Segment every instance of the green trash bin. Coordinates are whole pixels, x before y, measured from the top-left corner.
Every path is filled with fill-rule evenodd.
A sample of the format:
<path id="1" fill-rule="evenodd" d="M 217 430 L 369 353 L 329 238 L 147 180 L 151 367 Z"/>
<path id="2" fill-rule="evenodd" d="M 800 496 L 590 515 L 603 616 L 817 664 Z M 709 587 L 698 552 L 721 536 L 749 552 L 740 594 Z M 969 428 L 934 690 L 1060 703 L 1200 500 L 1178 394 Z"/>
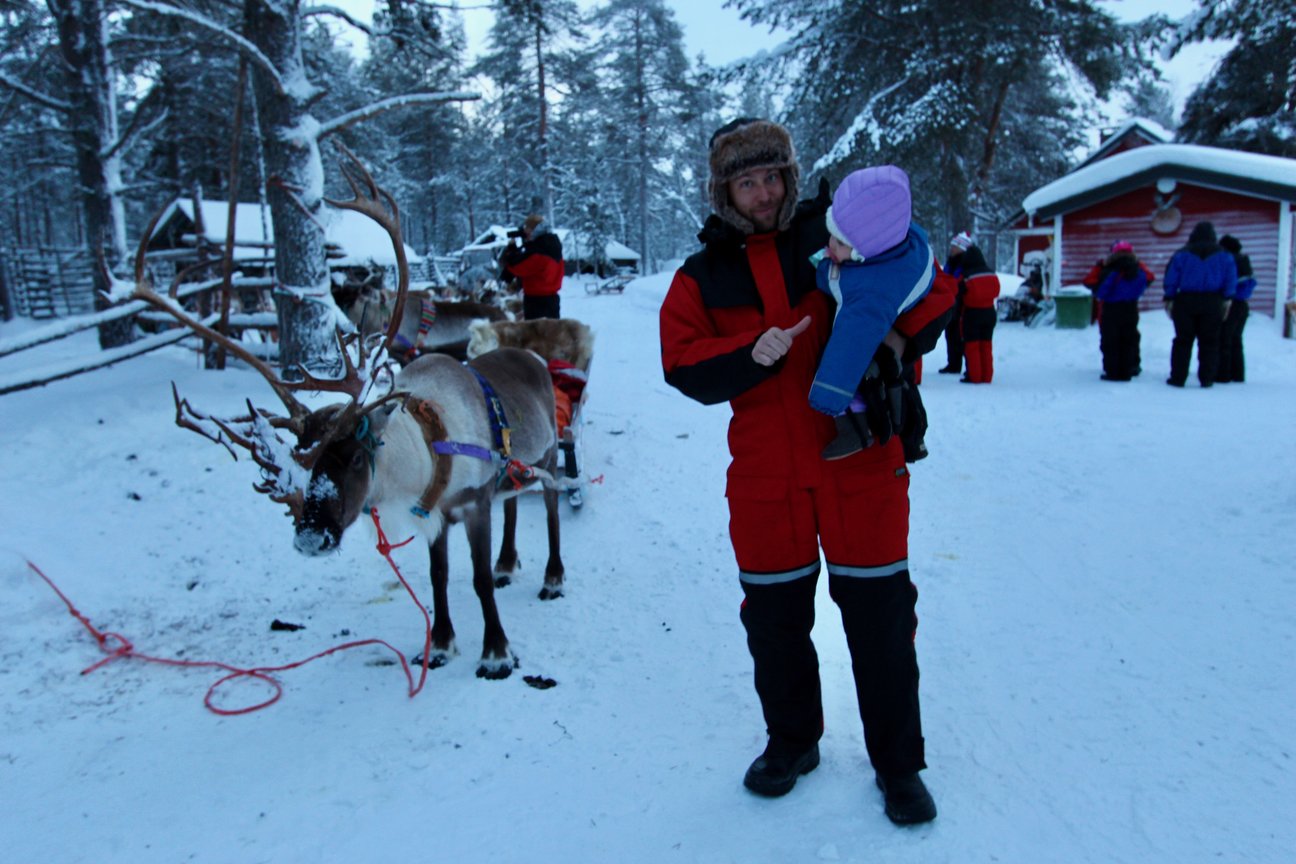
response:
<path id="1" fill-rule="evenodd" d="M 1084 329 L 1090 325 L 1093 296 L 1089 289 L 1075 286 L 1062 288 L 1053 294 L 1056 311 L 1055 326 L 1060 329 Z"/>

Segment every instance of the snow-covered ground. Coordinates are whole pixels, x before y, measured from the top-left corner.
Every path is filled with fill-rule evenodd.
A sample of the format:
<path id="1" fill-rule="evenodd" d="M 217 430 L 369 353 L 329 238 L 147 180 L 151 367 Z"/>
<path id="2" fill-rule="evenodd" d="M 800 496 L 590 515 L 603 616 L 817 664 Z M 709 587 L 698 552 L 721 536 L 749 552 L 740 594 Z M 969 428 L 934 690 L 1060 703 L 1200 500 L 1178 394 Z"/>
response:
<path id="1" fill-rule="evenodd" d="M 918 642 L 930 784 L 941 813 L 932 825 L 900 830 L 887 821 L 865 757 L 840 623 L 824 588 L 817 631 L 828 716 L 822 766 L 779 801 L 751 797 L 739 781 L 765 740 L 741 626 L 723 493 L 727 408 L 693 405 L 661 382 L 655 316 L 669 277 L 635 281 L 623 295 L 592 296 L 569 282 L 562 308 L 598 331 L 585 433 L 586 507 L 563 521 L 568 596 L 539 602 L 544 550 L 541 501 L 522 501 L 523 578 L 498 593 L 504 623 L 523 666 L 502 683 L 475 678 L 481 617 L 468 580 L 462 532 L 453 534 L 451 601 L 463 652 L 412 698 L 385 648 L 347 650 L 281 675 L 285 696 L 269 709 L 233 718 L 207 712 L 202 696 L 219 674 L 121 660 L 83 676 L 99 650 L 27 563 L 38 565 L 99 628 L 123 633 L 142 653 L 247 666 L 285 664 L 351 639 L 382 638 L 411 654 L 423 643 L 423 622 L 361 526 L 333 558 L 301 558 L 280 508 L 251 491 L 255 468 L 174 425 L 169 381 L 200 408 L 233 413 L 246 395 L 273 405 L 268 389 L 252 372 L 206 373 L 175 347 L 96 373 L 0 398 L 4 516 L 0 523 L 0 849 L 10 862 L 707 862 L 1290 862 L 1296 846 L 1296 570 L 1296 346 L 1259 315 L 1248 326 L 1248 383 L 1183 391 L 1165 386 L 1171 326 L 1160 312 L 1143 316 L 1143 376 L 1128 385 L 1099 382 L 1098 332 L 998 326 L 994 385 L 969 388 L 927 363 L 930 459 L 913 466 L 911 558 L 920 593 Z M 0 374 L 94 348 L 92 333 L 0 361 Z M 396 558 L 426 601 L 426 551 L 406 546 Z M 215 697 L 229 707 L 265 698 L 264 685 L 235 681 Z M 528 687 L 524 674 L 555 679 L 551 690 Z M 270 631 L 274 619 L 306 625 L 296 632 Z"/>

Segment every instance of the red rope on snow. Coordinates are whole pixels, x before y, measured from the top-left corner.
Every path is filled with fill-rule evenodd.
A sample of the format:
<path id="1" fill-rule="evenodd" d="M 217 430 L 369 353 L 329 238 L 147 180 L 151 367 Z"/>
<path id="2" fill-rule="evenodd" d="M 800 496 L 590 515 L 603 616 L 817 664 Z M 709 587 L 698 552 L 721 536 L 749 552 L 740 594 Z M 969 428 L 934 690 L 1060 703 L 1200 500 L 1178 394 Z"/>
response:
<path id="1" fill-rule="evenodd" d="M 416 685 L 408 660 L 403 653 L 382 639 L 369 639 L 347 642 L 317 653 L 299 661 L 277 666 L 263 666 L 244 669 L 217 661 L 194 661 L 157 657 L 140 653 L 126 637 L 117 632 L 99 630 L 84 613 L 79 611 L 64 592 L 35 564 L 28 559 L 27 566 L 42 579 L 66 606 L 69 613 L 89 632 L 106 656 L 81 671 L 82 676 L 95 671 L 118 659 L 129 658 L 166 666 L 189 668 L 213 668 L 228 672 L 209 687 L 204 698 L 205 708 L 218 715 L 233 716 L 251 713 L 270 706 L 279 700 L 284 688 L 271 674 L 287 671 L 344 650 L 373 645 L 385 647 L 396 655 L 407 681 L 408 694 L 411 699 L 420 692 L 426 680 L 431 649 L 431 622 L 427 612 L 391 557 L 391 551 L 412 542 L 413 536 L 398 544 L 391 544 L 382 529 L 377 512 L 374 508 L 371 513 L 378 536 L 377 550 L 387 561 L 414 603 L 419 609 L 425 621 L 425 637 L 420 676 Z M 275 692 L 262 702 L 235 709 L 217 707 L 213 701 L 216 691 L 227 682 L 244 677 L 257 679 L 270 685 Z"/>

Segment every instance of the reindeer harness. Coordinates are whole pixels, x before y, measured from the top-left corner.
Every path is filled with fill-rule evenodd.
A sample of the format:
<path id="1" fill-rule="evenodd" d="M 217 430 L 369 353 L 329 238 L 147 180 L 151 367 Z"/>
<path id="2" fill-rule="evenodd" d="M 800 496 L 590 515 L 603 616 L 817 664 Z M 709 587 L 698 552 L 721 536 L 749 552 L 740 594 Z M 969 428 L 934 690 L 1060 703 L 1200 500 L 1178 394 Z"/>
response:
<path id="1" fill-rule="evenodd" d="M 404 351 L 417 353 L 422 347 L 423 340 L 437 319 L 437 308 L 434 301 L 429 297 L 423 297 L 421 301 L 420 315 L 416 338 L 413 343 L 397 331 L 393 341 Z M 384 313 L 390 314 L 385 307 Z"/>
<path id="2" fill-rule="evenodd" d="M 447 440 L 448 432 L 440 416 L 440 407 L 433 401 L 407 396 L 403 402 L 404 409 L 418 421 L 427 445 L 433 453 L 445 456 L 465 456 L 498 464 L 496 486 L 502 486 L 506 477 L 517 490 L 528 482 L 546 474 L 533 466 L 526 465 L 511 457 L 510 427 L 502 404 L 490 383 L 475 369 L 467 367 L 476 377 L 482 390 L 489 416 L 495 450 L 490 450 L 477 444 Z M 437 459 L 435 463 L 433 478 L 416 505 L 410 508 L 412 514 L 426 519 L 448 487 L 451 468 L 449 459 Z"/>

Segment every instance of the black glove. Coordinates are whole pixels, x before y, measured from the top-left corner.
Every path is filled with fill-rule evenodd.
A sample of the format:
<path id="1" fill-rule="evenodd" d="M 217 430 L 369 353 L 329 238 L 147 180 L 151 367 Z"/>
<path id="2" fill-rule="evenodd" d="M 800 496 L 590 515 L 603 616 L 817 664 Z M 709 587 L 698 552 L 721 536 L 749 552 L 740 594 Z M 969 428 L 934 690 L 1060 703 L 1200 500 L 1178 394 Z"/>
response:
<path id="1" fill-rule="evenodd" d="M 874 375 L 870 377 L 866 375 L 861 385 L 860 392 L 865 402 L 864 418 L 873 437 L 879 445 L 885 445 L 895 432 L 898 427 L 893 423 L 888 403 L 887 389 L 880 376 Z"/>
<path id="2" fill-rule="evenodd" d="M 878 444 L 885 445 L 893 435 L 901 429 L 903 421 L 903 394 L 905 383 L 903 379 L 901 362 L 893 349 L 884 343 L 878 347 L 858 389 L 866 404 L 865 419 Z"/>

